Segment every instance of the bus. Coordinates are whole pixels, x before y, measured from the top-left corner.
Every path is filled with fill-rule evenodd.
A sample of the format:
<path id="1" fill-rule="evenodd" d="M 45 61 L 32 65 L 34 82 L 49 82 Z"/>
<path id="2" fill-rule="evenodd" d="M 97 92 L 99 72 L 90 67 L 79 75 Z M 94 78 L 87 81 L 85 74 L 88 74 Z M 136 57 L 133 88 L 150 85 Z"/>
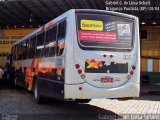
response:
<path id="1" fill-rule="evenodd" d="M 33 92 L 34 99 L 39 104 L 44 102 L 46 98 L 51 98 L 69 101 L 88 102 L 92 99 L 97 98 L 125 99 L 131 99 L 139 96 L 140 88 L 140 54 L 139 31 L 139 25 L 138 18 L 134 16 L 111 11 L 86 9 L 72 9 L 57 17 L 15 43 L 12 48 L 12 52 L 13 64 L 15 68 L 15 85 L 23 87 Z"/>

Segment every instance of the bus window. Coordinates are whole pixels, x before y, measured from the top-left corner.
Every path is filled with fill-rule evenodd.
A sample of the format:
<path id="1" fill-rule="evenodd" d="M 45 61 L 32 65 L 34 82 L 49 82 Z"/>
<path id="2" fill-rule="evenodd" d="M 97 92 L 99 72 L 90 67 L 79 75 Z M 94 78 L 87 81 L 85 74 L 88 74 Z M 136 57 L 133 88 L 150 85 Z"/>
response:
<path id="1" fill-rule="evenodd" d="M 15 47 L 16 46 L 12 47 L 11 54 L 13 59 L 14 59 L 15 53 Z"/>
<path id="2" fill-rule="evenodd" d="M 22 43 L 20 43 L 19 45 L 18 43 L 17 55 L 17 59 L 20 60 L 22 59 Z"/>
<path id="3" fill-rule="evenodd" d="M 29 40 L 25 41 L 22 43 L 22 45 L 23 51 L 22 49 L 23 53 L 22 52 L 23 55 L 23 59 L 27 59 L 28 51 L 28 47 L 27 49 L 28 43 L 27 45 L 28 41 Z"/>
<path id="4" fill-rule="evenodd" d="M 63 52 L 65 45 L 65 40 L 66 26 L 66 20 L 64 21 L 60 23 L 59 22 L 58 29 L 58 36 L 57 41 L 58 43 L 56 52 L 58 56 L 61 56 Z"/>
<path id="5" fill-rule="evenodd" d="M 15 61 L 16 59 L 17 61 L 17 46 L 18 45 L 14 46 L 14 56 L 13 56 Z"/>
<path id="6" fill-rule="evenodd" d="M 11 52 L 12 56 L 14 53 L 14 47 L 12 47 Z"/>
<path id="7" fill-rule="evenodd" d="M 47 56 L 55 56 L 55 52 L 56 42 L 57 28 L 57 26 L 58 25 L 54 26 L 48 30 L 47 29 L 46 35 L 45 48 L 44 55 Z"/>
<path id="8" fill-rule="evenodd" d="M 127 18 L 109 15 L 103 15 L 81 14 L 77 14 L 77 30 L 78 40 L 79 44 L 82 49 L 100 49 L 117 50 L 131 50 L 133 47 L 133 32 L 133 20 Z"/>
<path id="9" fill-rule="evenodd" d="M 43 56 L 44 42 L 45 32 L 43 32 L 37 35 L 37 40 L 36 53 L 36 57 L 42 57 Z"/>
<path id="10" fill-rule="evenodd" d="M 28 58 L 33 58 L 35 54 L 36 40 L 36 36 L 35 36 L 29 40 L 29 44 L 28 45 L 29 49 Z"/>

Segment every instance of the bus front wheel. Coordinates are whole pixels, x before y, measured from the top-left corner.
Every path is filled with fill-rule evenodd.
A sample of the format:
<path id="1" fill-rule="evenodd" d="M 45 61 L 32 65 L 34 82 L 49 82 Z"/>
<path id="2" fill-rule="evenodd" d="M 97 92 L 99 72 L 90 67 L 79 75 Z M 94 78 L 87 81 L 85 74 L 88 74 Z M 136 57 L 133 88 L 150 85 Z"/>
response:
<path id="1" fill-rule="evenodd" d="M 34 83 L 33 89 L 34 101 L 38 104 L 44 104 L 45 102 L 45 98 L 39 94 L 38 86 L 38 82 L 37 79 Z"/>

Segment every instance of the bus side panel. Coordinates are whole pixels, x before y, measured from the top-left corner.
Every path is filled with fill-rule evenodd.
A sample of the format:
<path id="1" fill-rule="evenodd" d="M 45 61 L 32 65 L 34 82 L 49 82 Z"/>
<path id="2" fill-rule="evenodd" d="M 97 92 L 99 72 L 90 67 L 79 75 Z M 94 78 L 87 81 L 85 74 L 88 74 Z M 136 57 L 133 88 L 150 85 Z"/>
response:
<path id="1" fill-rule="evenodd" d="M 81 98 L 82 93 L 83 92 L 79 90 L 79 89 L 84 81 L 79 78 L 78 73 L 78 69 L 76 69 L 75 64 L 76 64 L 74 60 L 74 47 L 75 37 L 76 39 L 75 35 L 76 33 L 75 24 L 76 26 L 75 17 L 75 11 L 73 10 L 71 10 L 69 16 L 68 21 L 70 22 L 67 22 L 69 27 L 67 29 L 68 35 L 67 33 L 66 40 L 67 38 L 65 45 L 66 43 L 66 47 L 65 64 L 65 77 L 64 94 L 64 98 L 67 99 Z M 77 85 L 75 89 L 72 89 L 72 91 L 69 90 L 68 87 L 69 86 L 71 85 Z"/>
<path id="2" fill-rule="evenodd" d="M 22 87 L 27 88 L 26 84 L 25 83 L 25 73 L 22 72 L 22 68 L 20 66 L 20 68 L 15 70 L 15 75 L 17 84 L 16 82 L 16 84 Z"/>
<path id="3" fill-rule="evenodd" d="M 65 43 L 67 40 L 67 33 L 69 32 L 66 32 L 66 36 L 61 36 L 58 40 L 58 36 L 57 39 L 57 43 L 58 45 L 56 47 L 56 55 L 53 57 L 47 58 L 43 58 L 41 62 L 40 63 L 40 67 L 42 68 L 46 68 L 44 69 L 48 71 L 41 70 L 38 74 L 38 84 L 40 88 L 40 94 L 44 96 L 59 99 L 64 99 L 64 88 L 65 70 L 65 60 L 66 52 L 65 47 L 66 47 Z M 67 19 L 67 17 L 64 21 L 64 18 L 60 18 L 63 19 L 58 21 L 62 21 L 58 23 L 58 28 L 61 31 L 57 30 L 60 32 L 61 32 L 65 29 L 61 29 L 62 26 L 62 25 L 67 25 L 63 23 L 66 23 Z M 64 27 L 66 26 L 63 26 Z"/>
<path id="4" fill-rule="evenodd" d="M 64 99 L 63 90 L 64 92 L 64 69 L 62 69 L 64 64 L 64 57 L 60 57 L 54 56 L 56 57 L 50 57 L 44 58 L 40 61 L 39 66 L 38 74 L 37 78 L 38 80 L 39 92 L 42 96 L 54 98 L 59 99 Z M 61 67 L 57 65 L 58 63 L 61 64 Z"/>
<path id="5" fill-rule="evenodd" d="M 27 89 L 28 85 L 28 83 L 26 81 L 26 73 L 27 67 L 29 67 L 31 63 L 31 60 L 23 60 L 19 61 L 15 61 L 14 63 L 15 69 L 15 74 L 16 84 L 26 89 Z"/>
<path id="6" fill-rule="evenodd" d="M 33 56 L 32 55 L 32 59 L 27 59 L 27 56 L 24 61 L 16 61 L 17 63 L 17 78 L 21 78 L 18 80 L 23 83 L 25 87 L 29 90 L 32 90 L 34 85 L 34 81 L 37 80 L 38 80 L 38 86 L 40 94 L 41 95 L 49 97 L 59 98 L 60 99 L 64 98 L 64 94 L 63 96 L 64 90 L 64 82 L 65 66 L 64 64 L 65 54 L 60 55 L 62 50 L 64 49 L 64 40 L 66 39 L 68 39 L 63 36 L 62 36 L 64 31 L 60 31 L 59 38 L 57 36 L 58 42 L 58 53 L 56 53 L 60 56 L 50 57 L 51 61 L 52 62 L 48 61 L 49 58 L 43 58 L 45 57 L 39 58 L 33 58 Z M 64 26 L 65 20 L 66 18 L 66 21 L 69 13 L 70 12 L 67 12 L 65 13 L 53 20 L 53 24 L 55 24 L 55 22 L 58 26 L 61 24 L 60 30 L 66 30 L 62 28 Z M 43 30 L 39 29 L 37 30 L 25 38 L 22 39 L 21 41 L 22 41 L 28 38 L 33 35 L 37 34 L 39 32 Z M 20 76 L 22 76 L 21 71 L 21 65 L 23 69 L 25 66 L 26 70 L 24 72 L 23 78 Z M 49 23 L 43 26 L 46 28 L 50 26 Z M 26 74 L 29 73 L 28 75 Z"/>
<path id="7" fill-rule="evenodd" d="M 62 83 L 54 82 L 56 81 L 52 80 L 51 81 L 40 78 L 38 81 L 39 91 L 41 95 L 47 97 L 52 98 L 59 99 L 63 100 L 64 98 L 64 93 L 63 95 L 64 91 L 63 93 L 64 88 L 64 84 Z"/>

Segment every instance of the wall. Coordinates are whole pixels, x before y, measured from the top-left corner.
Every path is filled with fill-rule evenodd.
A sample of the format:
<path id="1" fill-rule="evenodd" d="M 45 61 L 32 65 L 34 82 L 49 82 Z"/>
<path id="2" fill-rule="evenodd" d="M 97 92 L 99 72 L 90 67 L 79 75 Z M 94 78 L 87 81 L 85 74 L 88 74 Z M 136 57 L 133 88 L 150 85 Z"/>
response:
<path id="1" fill-rule="evenodd" d="M 145 74 L 149 75 L 150 81 L 150 83 L 156 83 L 160 82 L 160 74 L 159 76 L 160 68 L 160 26 L 141 26 L 141 30 L 147 30 L 147 39 L 141 39 L 141 75 Z"/>
<path id="2" fill-rule="evenodd" d="M 147 72 L 159 72 L 159 67 L 160 51 L 160 27 L 158 26 L 143 26 L 142 25 L 141 30 L 147 30 L 147 39 L 141 39 L 141 71 L 145 72 L 149 71 Z"/>
<path id="3" fill-rule="evenodd" d="M 35 28 L 11 28 L 7 29 L 0 29 L 0 65 L 4 66 L 6 64 L 7 54 L 9 54 L 11 51 L 12 44 L 28 34 L 35 30 Z"/>

